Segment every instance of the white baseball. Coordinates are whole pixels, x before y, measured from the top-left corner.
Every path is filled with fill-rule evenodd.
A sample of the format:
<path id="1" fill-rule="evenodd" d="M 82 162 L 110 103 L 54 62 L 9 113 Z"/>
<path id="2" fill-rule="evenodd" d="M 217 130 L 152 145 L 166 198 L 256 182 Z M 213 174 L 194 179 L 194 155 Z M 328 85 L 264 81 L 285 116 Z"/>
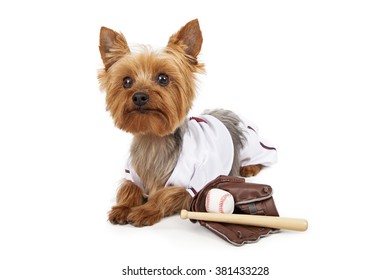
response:
<path id="1" fill-rule="evenodd" d="M 235 204 L 233 196 L 228 192 L 220 189 L 216 188 L 212 189 L 207 193 L 205 205 L 206 207 L 206 211 L 212 213 L 224 213 L 229 214 L 233 213 Z"/>

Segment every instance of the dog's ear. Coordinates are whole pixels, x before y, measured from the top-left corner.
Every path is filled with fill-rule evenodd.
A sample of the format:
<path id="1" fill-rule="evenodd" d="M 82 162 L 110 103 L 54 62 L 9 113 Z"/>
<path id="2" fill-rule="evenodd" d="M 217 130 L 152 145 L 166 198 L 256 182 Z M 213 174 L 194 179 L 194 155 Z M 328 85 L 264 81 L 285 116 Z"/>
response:
<path id="1" fill-rule="evenodd" d="M 130 52 L 130 51 L 125 38 L 122 33 L 118 33 L 110 29 L 105 27 L 101 27 L 100 34 L 100 43 L 99 48 L 101 55 L 102 60 L 105 66 L 106 71 L 117 61 L 122 57 Z"/>
<path id="2" fill-rule="evenodd" d="M 199 24 L 198 19 L 194 19 L 181 28 L 179 31 L 171 36 L 168 43 L 168 46 L 173 47 L 180 47 L 186 54 L 196 58 L 199 53 L 200 52 L 203 40 L 202 35 Z"/>

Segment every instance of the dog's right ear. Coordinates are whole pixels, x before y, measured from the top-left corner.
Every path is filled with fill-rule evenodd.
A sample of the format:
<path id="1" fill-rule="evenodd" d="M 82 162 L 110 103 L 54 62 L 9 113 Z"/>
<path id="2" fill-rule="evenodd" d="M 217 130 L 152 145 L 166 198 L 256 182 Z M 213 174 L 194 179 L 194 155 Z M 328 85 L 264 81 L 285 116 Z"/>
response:
<path id="1" fill-rule="evenodd" d="M 110 29 L 105 27 L 101 27 L 100 34 L 100 44 L 99 48 L 101 55 L 102 60 L 105 66 L 106 71 L 117 61 L 122 57 L 131 52 L 127 44 L 125 37 L 120 33 L 118 33 Z"/>

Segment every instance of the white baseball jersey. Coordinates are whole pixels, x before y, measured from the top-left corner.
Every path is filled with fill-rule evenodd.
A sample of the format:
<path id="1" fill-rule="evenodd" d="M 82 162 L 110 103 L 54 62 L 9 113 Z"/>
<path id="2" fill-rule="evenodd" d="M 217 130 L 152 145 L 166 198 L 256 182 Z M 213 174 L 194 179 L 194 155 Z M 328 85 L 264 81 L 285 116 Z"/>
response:
<path id="1" fill-rule="evenodd" d="M 182 151 L 178 159 L 176 166 L 166 184 L 166 186 L 184 186 L 192 196 L 193 196 L 209 182 L 220 175 L 228 175 L 232 167 L 234 153 L 233 142 L 230 134 L 228 130 L 221 121 L 210 115 L 203 115 L 199 117 L 193 117 L 187 120 L 188 124 L 188 129 L 183 136 Z M 276 162 L 276 149 L 258 137 L 255 126 L 244 119 L 240 125 L 247 140 L 244 144 L 244 148 L 240 152 L 240 166 L 254 165 L 259 164 L 268 166 Z M 141 188 L 145 188 L 144 184 L 131 165 L 131 158 L 129 158 L 125 170 L 126 179 L 132 181 Z"/>

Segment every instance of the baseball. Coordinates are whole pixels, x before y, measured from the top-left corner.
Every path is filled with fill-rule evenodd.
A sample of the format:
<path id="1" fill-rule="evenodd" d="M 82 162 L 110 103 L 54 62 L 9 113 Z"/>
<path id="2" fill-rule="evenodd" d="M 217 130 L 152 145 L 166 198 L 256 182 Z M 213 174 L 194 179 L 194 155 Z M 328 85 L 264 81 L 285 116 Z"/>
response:
<path id="1" fill-rule="evenodd" d="M 228 192 L 220 189 L 216 188 L 212 189 L 207 193 L 205 205 L 206 207 L 206 211 L 212 213 L 222 213 L 229 214 L 233 213 L 235 204 L 233 196 Z"/>

